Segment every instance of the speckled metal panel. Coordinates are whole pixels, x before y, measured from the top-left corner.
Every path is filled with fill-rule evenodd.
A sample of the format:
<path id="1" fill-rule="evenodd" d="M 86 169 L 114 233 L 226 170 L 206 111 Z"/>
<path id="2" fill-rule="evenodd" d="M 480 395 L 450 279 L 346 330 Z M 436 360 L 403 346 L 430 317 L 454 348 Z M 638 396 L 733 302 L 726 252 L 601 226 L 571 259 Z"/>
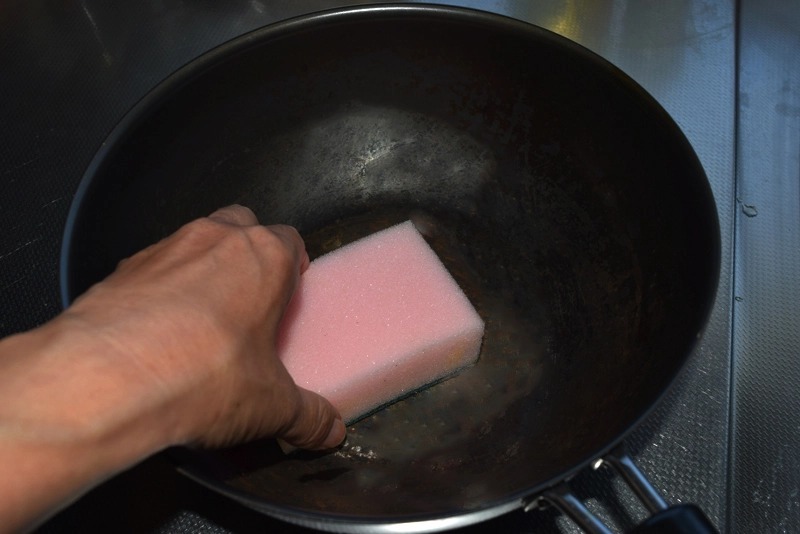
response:
<path id="1" fill-rule="evenodd" d="M 0 173 L 0 307 L 0 336 L 31 327 L 58 313 L 57 261 L 60 237 L 69 204 L 84 169 L 110 129 L 139 98 L 178 67 L 226 40 L 280 19 L 325 8 L 366 2 L 237 0 L 225 2 L 163 0 L 48 2 L 7 2 L 0 11 Z M 628 440 L 635 458 L 670 502 L 698 502 L 724 531 L 728 527 L 727 480 L 734 198 L 735 4 L 731 1 L 539 1 L 443 1 L 505 14 L 551 29 L 601 54 L 642 84 L 671 113 L 696 149 L 714 190 L 720 216 L 723 260 L 718 297 L 708 328 L 689 365 L 666 399 Z M 221 498 L 180 477 L 159 459 L 150 461 L 100 487 L 43 527 L 48 533 L 87 530 L 177 532 L 303 532 Z M 603 470 L 580 475 L 571 483 L 592 509 L 615 525 L 627 526 L 643 516 L 642 508 L 616 478 Z M 546 532 L 577 531 L 569 521 L 550 510 L 526 514 L 518 512 L 466 531 Z M 768 224 L 766 202 L 748 197 L 745 201 L 759 208 L 758 224 Z M 752 462 L 759 449 L 740 445 L 737 453 Z M 783 465 L 788 469 L 799 456 L 784 450 Z M 750 417 L 757 421 L 761 408 L 753 405 Z M 737 286 L 750 274 L 737 272 Z M 756 302 L 752 295 L 744 294 L 742 303 Z M 743 444 L 750 437 L 739 426 Z"/>
<path id="2" fill-rule="evenodd" d="M 737 186 L 734 323 L 734 403 L 732 465 L 733 500 L 731 510 L 735 532 L 797 532 L 800 527 L 800 6 L 796 2 L 747 0 L 741 4 L 739 123 Z"/>

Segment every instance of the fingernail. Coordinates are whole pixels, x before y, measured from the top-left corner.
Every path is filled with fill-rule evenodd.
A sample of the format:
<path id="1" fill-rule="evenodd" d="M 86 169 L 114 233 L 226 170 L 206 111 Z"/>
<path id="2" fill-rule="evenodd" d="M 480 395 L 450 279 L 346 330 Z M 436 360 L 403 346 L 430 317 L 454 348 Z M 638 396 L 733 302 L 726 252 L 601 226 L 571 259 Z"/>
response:
<path id="1" fill-rule="evenodd" d="M 284 455 L 288 455 L 296 451 L 298 448 L 290 444 L 282 439 L 278 438 L 277 443 Z"/>
<path id="2" fill-rule="evenodd" d="M 343 442 L 346 436 L 346 428 L 342 420 L 338 418 L 336 418 L 333 423 L 328 434 L 328 435 L 323 443 L 323 448 L 330 449 L 337 447 Z"/>

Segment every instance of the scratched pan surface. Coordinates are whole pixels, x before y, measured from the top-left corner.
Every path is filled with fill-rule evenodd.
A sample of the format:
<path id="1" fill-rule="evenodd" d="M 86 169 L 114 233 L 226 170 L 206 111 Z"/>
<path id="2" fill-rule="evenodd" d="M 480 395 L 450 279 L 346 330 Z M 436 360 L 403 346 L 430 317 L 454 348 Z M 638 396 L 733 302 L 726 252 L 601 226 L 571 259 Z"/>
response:
<path id="1" fill-rule="evenodd" d="M 118 260 L 222 205 L 237 202 L 253 207 L 262 222 L 295 224 L 306 239 L 311 257 L 410 217 L 427 238 L 487 323 L 480 361 L 457 376 L 406 398 L 350 426 L 347 445 L 334 454 L 282 454 L 273 441 L 262 441 L 219 452 L 177 451 L 181 468 L 204 483 L 265 512 L 308 525 L 348 529 L 435 518 L 462 518 L 462 524 L 518 506 L 522 499 L 571 474 L 614 445 L 649 411 L 678 373 L 702 329 L 714 295 L 720 254 L 716 213 L 706 178 L 689 144 L 664 111 L 630 79 L 583 48 L 543 30 L 487 14 L 445 8 L 381 7 L 319 14 L 261 30 L 220 47 L 181 70 L 146 97 L 114 131 L 89 168 L 74 203 L 65 236 L 62 269 L 63 296 L 67 303 L 114 268 Z"/>

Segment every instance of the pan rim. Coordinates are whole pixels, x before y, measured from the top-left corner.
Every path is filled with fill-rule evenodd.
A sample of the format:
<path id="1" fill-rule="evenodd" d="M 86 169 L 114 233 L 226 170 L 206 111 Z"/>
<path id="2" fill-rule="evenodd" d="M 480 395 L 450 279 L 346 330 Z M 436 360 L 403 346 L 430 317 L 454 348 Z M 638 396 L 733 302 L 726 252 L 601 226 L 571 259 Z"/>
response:
<path id="1" fill-rule="evenodd" d="M 620 82 L 647 107 L 661 118 L 663 127 L 672 130 L 671 134 L 705 177 L 705 172 L 693 148 L 679 127 L 658 101 L 628 75 L 601 56 L 568 38 L 546 29 L 510 17 L 476 9 L 435 4 L 396 4 L 392 3 L 344 7 L 320 11 L 287 19 L 259 28 L 220 44 L 187 63 L 159 82 L 125 113 L 96 152 L 81 179 L 70 207 L 63 234 L 59 262 L 60 300 L 65 310 L 74 300 L 70 277 L 75 229 L 100 172 L 129 134 L 171 95 L 223 62 L 272 40 L 332 23 L 352 23 L 361 19 L 418 18 L 468 24 L 524 33 L 530 38 L 536 37 L 562 47 L 592 63 Z M 713 217 L 716 250 L 710 252 L 714 277 L 710 282 L 713 289 L 702 314 L 704 318 L 700 329 L 685 354 L 680 355 L 682 363 L 653 401 L 613 440 L 557 476 L 511 493 L 500 499 L 484 503 L 479 507 L 442 514 L 355 516 L 316 511 L 271 503 L 214 478 L 167 452 L 175 462 L 179 472 L 212 490 L 266 514 L 297 525 L 331 531 L 362 532 L 432 532 L 467 526 L 493 518 L 525 506 L 537 495 L 563 481 L 569 479 L 617 446 L 659 406 L 685 370 L 708 323 L 718 291 L 721 251 L 718 217 Z M 718 213 L 713 195 L 706 178 L 704 185 L 711 207 Z"/>

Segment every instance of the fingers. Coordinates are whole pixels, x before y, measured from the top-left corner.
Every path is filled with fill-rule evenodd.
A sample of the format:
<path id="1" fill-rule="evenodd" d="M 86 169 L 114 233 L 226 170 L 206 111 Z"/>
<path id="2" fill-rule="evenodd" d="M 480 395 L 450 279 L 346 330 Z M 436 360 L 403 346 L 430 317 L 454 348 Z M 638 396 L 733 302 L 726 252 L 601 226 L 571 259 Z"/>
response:
<path id="1" fill-rule="evenodd" d="M 323 450 L 337 447 L 343 442 L 346 436 L 346 428 L 338 412 L 326 399 L 315 393 L 302 388 L 298 388 L 299 392 L 300 403 L 291 426 L 280 436 L 287 442 L 299 448 L 311 450 Z"/>
<path id="2" fill-rule="evenodd" d="M 300 273 L 305 272 L 309 265 L 309 258 L 306 250 L 304 241 L 298 232 L 294 227 L 286 225 L 272 225 L 267 228 L 280 238 L 296 255 L 299 260 Z"/>
<path id="3" fill-rule="evenodd" d="M 259 224 L 258 220 L 253 211 L 244 206 L 236 204 L 220 208 L 207 217 L 219 223 L 241 226 L 255 226 Z M 266 227 L 275 234 L 295 253 L 300 260 L 300 273 L 305 272 L 309 265 L 310 261 L 305 249 L 305 245 L 301 237 L 295 228 L 287 225 L 271 225 Z"/>
<path id="4" fill-rule="evenodd" d="M 258 224 L 258 220 L 254 212 L 245 206 L 237 205 L 230 205 L 217 210 L 207 217 L 218 222 L 239 226 L 252 226 Z"/>

